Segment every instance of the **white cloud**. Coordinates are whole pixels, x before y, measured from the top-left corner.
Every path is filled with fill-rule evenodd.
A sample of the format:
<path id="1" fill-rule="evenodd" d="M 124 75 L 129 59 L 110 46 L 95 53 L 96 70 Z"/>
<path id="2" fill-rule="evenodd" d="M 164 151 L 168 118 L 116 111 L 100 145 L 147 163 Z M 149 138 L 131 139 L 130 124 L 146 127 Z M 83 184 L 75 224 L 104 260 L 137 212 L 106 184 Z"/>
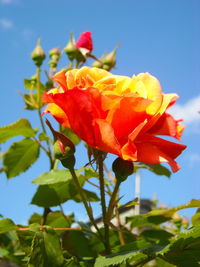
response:
<path id="1" fill-rule="evenodd" d="M 0 21 L 0 27 L 3 29 L 7 30 L 13 28 L 13 22 L 10 20 L 5 18 L 1 18 Z"/>
<path id="2" fill-rule="evenodd" d="M 34 32 L 30 29 L 25 29 L 21 32 L 22 38 L 26 41 L 27 41 L 31 40 L 34 36 Z"/>
<path id="3" fill-rule="evenodd" d="M 17 0 L 0 0 L 0 3 L 3 4 L 12 4 L 17 2 Z"/>
<path id="4" fill-rule="evenodd" d="M 196 165 L 200 163 L 200 154 L 196 153 L 193 153 L 188 155 L 189 163 L 190 167 L 194 167 L 192 166 Z"/>
<path id="5" fill-rule="evenodd" d="M 183 105 L 177 104 L 170 108 L 170 114 L 171 114 L 177 119 L 184 119 L 184 123 L 187 124 L 200 123 L 200 95 L 190 100 L 184 104 Z"/>

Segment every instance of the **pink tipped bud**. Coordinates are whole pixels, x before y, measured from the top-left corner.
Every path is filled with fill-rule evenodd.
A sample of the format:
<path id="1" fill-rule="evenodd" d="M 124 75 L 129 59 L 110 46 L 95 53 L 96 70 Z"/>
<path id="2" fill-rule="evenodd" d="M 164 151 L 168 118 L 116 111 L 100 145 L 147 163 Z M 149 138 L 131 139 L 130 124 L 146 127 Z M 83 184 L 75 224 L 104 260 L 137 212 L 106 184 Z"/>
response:
<path id="1" fill-rule="evenodd" d="M 87 31 L 85 32 L 83 32 L 78 39 L 76 43 L 76 47 L 80 48 L 84 48 L 85 49 L 89 51 L 87 52 L 91 52 L 93 49 L 93 44 L 91 36 L 91 32 Z"/>

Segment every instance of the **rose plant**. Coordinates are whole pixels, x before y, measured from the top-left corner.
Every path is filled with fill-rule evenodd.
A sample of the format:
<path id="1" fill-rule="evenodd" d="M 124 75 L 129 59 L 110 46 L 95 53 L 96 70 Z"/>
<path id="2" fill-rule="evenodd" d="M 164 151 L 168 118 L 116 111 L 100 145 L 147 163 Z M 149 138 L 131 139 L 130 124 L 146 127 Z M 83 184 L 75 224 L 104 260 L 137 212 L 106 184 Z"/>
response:
<path id="1" fill-rule="evenodd" d="M 11 219 L 5 218 L 0 219 L 0 264 L 14 264 L 18 266 L 40 267 L 93 266 L 97 267 L 106 266 L 199 266 L 200 230 L 198 209 L 191 222 L 177 214 L 179 210 L 194 207 L 200 208 L 200 200 L 192 200 L 188 203 L 174 208 L 160 207 L 156 201 L 149 201 L 151 211 L 144 214 L 127 215 L 124 221 L 120 211 L 130 206 L 141 205 L 137 199 L 125 204 L 121 203 L 120 189 L 121 183 L 125 183 L 128 176 L 133 175 L 139 168 L 145 168 L 157 175 L 171 176 L 171 171 L 161 163 L 168 163 L 173 173 L 181 168 L 175 160 L 187 146 L 176 142 L 165 140 L 165 136 L 180 140 L 184 127 L 179 120 L 175 120 L 170 114 L 170 108 L 175 102 L 178 96 L 174 93 L 168 94 L 164 93 L 158 80 L 147 72 L 131 77 L 115 75 L 109 71 L 116 65 L 116 49 L 98 58 L 93 53 L 93 44 L 90 32 L 83 32 L 76 42 L 72 34 L 68 43 L 64 49 L 70 63 L 57 72 L 61 51 L 54 47 L 49 53 L 49 72 L 45 71 L 47 79 L 46 84 L 41 81 L 41 67 L 46 57 L 39 41 L 31 55 L 36 67 L 36 73 L 29 79 L 24 79 L 24 86 L 27 91 L 23 96 L 25 108 L 31 112 L 37 111 L 41 126 L 40 129 L 33 128 L 28 120 L 23 118 L 11 124 L 0 128 L 0 142 L 3 143 L 12 138 L 22 136 L 23 140 L 15 141 L 3 155 L 1 171 L 9 178 L 15 177 L 24 172 L 38 159 L 40 150 L 45 153 L 49 161 L 48 171 L 33 180 L 38 187 L 30 203 L 43 208 L 43 214 L 33 213 L 27 225 L 16 225 Z M 73 214 L 66 214 L 61 204 L 70 200 L 83 204 L 88 216 L 87 222 L 78 222 Z M 80 142 L 86 147 L 85 165 L 77 169 L 76 151 Z M 94 216 L 94 202 L 99 202 L 102 210 L 100 222 Z M 105 166 L 110 154 L 117 156 L 111 166 Z M 46 119 L 47 113 L 51 114 L 58 123 Z M 88 58 L 94 59 L 92 67 L 86 66 Z M 94 191 L 89 191 L 87 185 L 94 188 Z M 52 207 L 58 207 L 53 212 Z"/>

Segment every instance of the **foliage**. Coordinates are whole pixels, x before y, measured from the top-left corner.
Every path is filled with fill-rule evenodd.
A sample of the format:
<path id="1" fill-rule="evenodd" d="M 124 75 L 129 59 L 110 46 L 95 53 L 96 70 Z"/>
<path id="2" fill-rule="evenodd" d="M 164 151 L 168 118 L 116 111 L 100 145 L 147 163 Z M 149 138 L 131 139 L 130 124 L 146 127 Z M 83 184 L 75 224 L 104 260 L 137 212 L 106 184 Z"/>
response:
<path id="1" fill-rule="evenodd" d="M 186 204 L 171 208 L 160 207 L 157 201 L 151 201 L 151 211 L 144 214 L 136 214 L 132 216 L 126 216 L 124 221 L 121 215 L 121 209 L 135 209 L 135 205 L 140 205 L 138 199 L 131 200 L 125 205 L 120 204 L 121 197 L 119 193 L 120 184 L 125 181 L 128 175 L 132 175 L 141 168 L 147 169 L 157 175 L 163 175 L 171 178 L 171 171 L 160 164 L 151 165 L 139 163 L 130 166 L 130 162 L 124 161 L 116 165 L 114 169 L 117 174 L 117 180 L 103 163 L 107 154 L 85 144 L 88 157 L 85 162 L 85 166 L 79 169 L 63 168 L 54 155 L 54 146 L 55 136 L 50 137 L 42 115 L 42 108 L 44 104 L 42 100 L 43 93 L 54 87 L 55 83 L 52 78 L 57 70 L 61 53 L 57 48 L 52 49 L 50 53 L 49 72 L 46 72 L 47 81 L 41 81 L 41 66 L 45 57 L 39 41 L 32 54 L 32 58 L 36 66 L 36 74 L 29 78 L 24 79 L 25 92 L 23 96 L 25 107 L 30 112 L 38 112 L 40 123 L 40 128 L 33 128 L 28 120 L 23 118 L 0 128 L 0 144 L 14 140 L 6 151 L 2 153 L 2 170 L 8 179 L 15 177 L 29 169 L 38 159 L 42 150 L 45 154 L 47 159 L 47 171 L 34 178 L 31 182 L 37 187 L 35 193 L 32 197 L 31 204 L 43 207 L 43 214 L 33 213 L 26 225 L 16 225 L 11 219 L 0 216 L 0 264 L 10 264 L 14 266 L 43 267 L 74 267 L 78 266 L 89 267 L 117 266 L 121 267 L 134 266 L 160 266 L 164 267 L 177 266 L 183 267 L 192 266 L 199 266 L 200 260 L 200 200 L 192 200 Z M 74 68 L 79 68 L 90 59 L 96 60 L 92 65 L 110 71 L 116 64 L 116 48 L 98 59 L 92 53 L 93 46 L 90 33 L 85 32 L 76 43 L 72 35 L 69 42 L 64 49 L 69 59 L 69 64 L 63 68 L 65 72 Z M 70 200 L 83 204 L 88 215 L 89 221 L 85 222 L 76 221 L 74 214 L 65 214 L 62 208 L 62 204 Z M 70 129 L 59 126 L 59 132 L 65 136 L 66 140 L 70 140 L 78 150 L 81 139 Z M 185 208 L 199 208 L 192 218 L 192 225 L 186 218 L 179 215 L 178 211 Z M 62 160 L 69 160 L 70 151 L 68 146 L 59 140 L 60 153 Z M 92 202 L 99 202 L 102 208 L 102 218 L 95 220 L 92 207 Z M 94 188 L 93 192 L 86 189 L 87 183 Z M 123 161 L 117 158 L 116 162 Z"/>

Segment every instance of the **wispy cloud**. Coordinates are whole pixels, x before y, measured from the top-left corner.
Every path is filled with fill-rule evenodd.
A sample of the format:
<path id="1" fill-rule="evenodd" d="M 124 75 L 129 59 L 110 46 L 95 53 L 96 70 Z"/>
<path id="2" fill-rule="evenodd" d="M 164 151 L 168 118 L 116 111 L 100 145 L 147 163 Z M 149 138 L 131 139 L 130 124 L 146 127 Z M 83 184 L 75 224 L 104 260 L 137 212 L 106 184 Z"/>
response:
<path id="1" fill-rule="evenodd" d="M 195 126 L 191 130 L 198 131 L 199 133 L 200 129 L 200 95 L 196 97 L 189 100 L 184 104 L 183 105 L 177 104 L 170 108 L 170 114 L 171 114 L 177 119 L 182 119 L 184 120 L 184 124 L 189 125 L 193 124 L 191 125 Z M 189 128 L 191 129 L 191 127 Z"/>
<path id="2" fill-rule="evenodd" d="M 200 160 L 200 154 L 198 153 L 192 153 L 188 155 L 188 158 L 190 167 L 195 167 L 193 166 L 198 164 L 199 166 Z"/>
<path id="3" fill-rule="evenodd" d="M 0 3 L 3 4 L 12 4 L 17 2 L 17 0 L 0 0 Z"/>
<path id="4" fill-rule="evenodd" d="M 13 22 L 10 20 L 5 18 L 1 18 L 0 21 L 0 28 L 5 29 L 3 30 L 7 30 L 13 28 Z"/>
<path id="5" fill-rule="evenodd" d="M 34 33 L 31 29 L 24 29 L 21 33 L 22 38 L 26 41 L 29 41 L 33 39 L 31 38 L 33 38 L 35 34 Z"/>

